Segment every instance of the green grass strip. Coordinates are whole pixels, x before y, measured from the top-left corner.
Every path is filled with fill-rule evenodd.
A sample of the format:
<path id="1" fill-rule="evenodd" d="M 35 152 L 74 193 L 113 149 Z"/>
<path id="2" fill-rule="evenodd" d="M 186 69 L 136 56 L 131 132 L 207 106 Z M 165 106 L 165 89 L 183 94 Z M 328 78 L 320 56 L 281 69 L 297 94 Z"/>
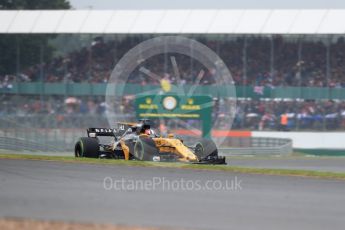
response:
<path id="1" fill-rule="evenodd" d="M 345 173 L 331 172 L 326 172 L 310 170 L 277 169 L 243 167 L 231 166 L 231 159 L 230 161 L 230 165 L 211 165 L 195 164 L 181 163 L 159 162 L 137 161 L 114 160 L 110 159 L 79 158 L 76 158 L 72 156 L 56 156 L 38 155 L 16 154 L 0 154 L 0 159 L 18 159 L 50 161 L 54 161 L 72 163 L 96 164 L 113 165 L 131 166 L 148 167 L 158 167 L 173 168 L 188 169 L 203 170 L 220 171 L 237 173 L 256 174 L 270 175 L 289 176 L 310 177 L 314 178 L 331 179 L 336 179 L 345 180 Z"/>

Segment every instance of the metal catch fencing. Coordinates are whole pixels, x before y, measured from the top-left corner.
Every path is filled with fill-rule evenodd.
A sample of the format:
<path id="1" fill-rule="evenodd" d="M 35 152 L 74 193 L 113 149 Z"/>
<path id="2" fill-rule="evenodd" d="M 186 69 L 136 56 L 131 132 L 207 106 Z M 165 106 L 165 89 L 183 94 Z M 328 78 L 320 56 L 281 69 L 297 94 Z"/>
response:
<path id="1" fill-rule="evenodd" d="M 279 138 L 252 137 L 241 137 L 237 138 L 231 138 L 231 142 L 237 142 L 237 145 L 228 145 L 229 147 L 220 147 L 219 149 L 220 155 L 226 156 L 245 155 L 287 155 L 293 152 L 293 144 L 291 139 Z"/>
<path id="2" fill-rule="evenodd" d="M 51 153 L 58 154 L 72 154 L 74 149 L 74 145 L 78 138 L 85 136 L 87 127 L 108 127 L 107 118 L 98 116 L 67 116 L 61 117 L 58 115 L 33 115 L 31 116 L 19 116 L 14 117 L 8 116 L 0 116 L 0 151 L 5 152 L 25 152 L 45 154 Z M 275 154 L 284 155 L 288 154 L 292 152 L 292 142 L 290 139 L 268 138 L 258 138 L 232 137 L 225 140 L 219 148 L 220 155 L 228 156 L 235 155 L 259 155 L 267 154 L 271 155 Z M 128 116 L 122 119 L 127 120 Z"/>

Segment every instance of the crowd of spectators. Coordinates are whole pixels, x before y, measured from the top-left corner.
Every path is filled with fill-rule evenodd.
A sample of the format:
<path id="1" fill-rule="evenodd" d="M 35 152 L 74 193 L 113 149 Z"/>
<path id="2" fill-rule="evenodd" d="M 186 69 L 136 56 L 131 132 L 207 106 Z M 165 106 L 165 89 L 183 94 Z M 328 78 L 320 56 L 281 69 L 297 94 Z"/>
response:
<path id="1" fill-rule="evenodd" d="M 6 75 L 6 76 L 0 79 L 0 89 L 2 90 L 9 91 L 13 88 L 13 84 L 12 83 L 14 80 L 14 76 L 8 75 Z"/>
<path id="2" fill-rule="evenodd" d="M 73 97 L 53 96 L 44 96 L 44 98 L 40 96 L 7 95 L 0 96 L 1 101 L 0 108 L 0 115 L 14 115 L 18 116 L 39 115 L 53 115 L 57 114 L 68 115 L 80 114 L 85 115 L 99 115 L 104 113 L 106 109 L 104 99 L 96 97 L 87 97 L 77 98 Z"/>
<path id="3" fill-rule="evenodd" d="M 341 130 L 345 129 L 345 101 L 317 100 L 304 101 L 292 100 L 238 100 L 237 103 L 235 117 L 232 128 L 237 129 L 264 130 L 279 130 L 281 118 L 283 114 L 288 117 L 287 130 Z M 61 119 L 74 116 L 86 118 L 87 117 L 105 117 L 108 106 L 102 97 L 91 97 L 67 98 L 59 96 L 45 98 L 43 99 L 38 96 L 3 96 L 1 99 L 0 116 L 27 117 L 40 115 L 45 116 L 49 116 L 53 119 Z M 135 119 L 134 102 L 133 97 L 124 97 L 122 101 L 117 107 L 120 113 L 128 117 Z M 222 123 L 218 121 L 224 119 L 228 122 L 229 111 L 225 111 L 217 108 L 217 101 L 215 104 L 213 117 L 220 120 L 212 123 L 219 124 L 219 129 L 222 129 Z"/>
<path id="4" fill-rule="evenodd" d="M 322 87 L 345 87 L 345 45 L 344 38 L 340 37 L 327 46 L 327 42 L 314 39 L 306 39 L 300 42 L 285 36 L 263 37 L 248 37 L 230 37 L 222 39 L 211 37 L 192 37 L 209 47 L 219 55 L 228 67 L 232 74 L 236 85 L 253 85 L 274 87 L 275 86 L 299 86 Z M 38 65 L 32 66 L 21 71 L 15 79 L 19 81 L 38 81 L 43 80 L 47 82 L 81 82 L 100 83 L 108 81 L 114 66 L 127 51 L 148 38 L 137 35 L 115 40 L 105 40 L 101 37 L 96 37 L 90 46 L 69 53 L 64 56 L 56 57 L 42 66 Z M 174 54 L 180 69 L 182 83 L 193 83 L 201 68 L 200 63 L 185 56 Z M 171 67 L 170 56 L 160 55 L 144 63 L 152 71 L 173 81 L 174 81 L 174 73 Z M 130 83 L 146 84 L 152 80 L 138 71 L 134 71 L 129 79 Z M 212 78 L 212 70 L 207 70 L 205 76 L 205 84 L 209 83 Z M 327 52 L 329 59 L 329 68 L 327 68 Z"/>
<path id="5" fill-rule="evenodd" d="M 327 47 L 327 43 L 319 40 L 305 40 L 301 43 L 296 40 L 286 38 L 282 36 L 272 37 L 242 37 L 222 39 L 208 38 L 203 37 L 195 38 L 210 48 L 218 54 L 229 68 L 236 85 L 249 85 L 259 87 L 299 86 L 306 87 L 325 87 L 340 88 L 345 87 L 345 42 L 342 36 Z M 51 83 L 59 82 L 66 83 L 107 83 L 114 66 L 126 52 L 148 37 L 133 36 L 119 40 L 110 40 L 106 41 L 101 37 L 95 38 L 90 47 L 86 47 L 56 58 L 42 65 L 38 64 L 25 69 L 17 75 L 10 74 L 0 77 L 0 91 L 12 90 L 14 82 L 30 82 L 43 81 Z M 345 129 L 345 102 L 328 100 L 280 100 L 270 99 L 246 100 L 237 100 L 236 115 L 233 124 L 233 128 L 238 129 L 265 130 L 276 130 L 281 129 L 281 117 L 286 116 L 288 121 L 285 130 L 292 130 L 298 129 L 307 130 L 330 130 Z M 61 121 L 66 117 L 85 115 L 92 116 L 104 116 L 108 107 L 103 97 L 85 97 L 71 98 L 59 96 L 27 96 L 13 95 L 5 93 L 1 95 L 0 116 L 13 115 L 24 117 L 30 115 L 50 115 Z M 181 84 L 193 84 L 204 67 L 198 62 L 185 55 L 177 54 L 166 55 L 160 54 L 145 61 L 140 65 L 175 84 L 176 80 L 170 57 L 175 56 L 179 68 Z M 144 84 L 160 84 L 148 76 L 137 68 L 131 74 L 127 83 Z M 120 104 L 114 105 L 124 114 L 134 116 L 133 98 L 125 97 Z M 205 69 L 205 73 L 200 84 L 214 84 L 215 69 Z M 214 117 L 220 117 L 219 110 L 214 111 Z"/>
<path id="6" fill-rule="evenodd" d="M 288 130 L 302 129 L 307 130 L 330 130 L 345 129 L 345 102 L 343 101 L 319 100 L 321 101 L 309 100 L 304 101 L 288 100 L 283 101 L 279 100 L 262 100 L 258 101 L 248 100 L 238 101 L 236 116 L 234 123 L 233 128 L 244 128 L 254 130 L 281 130 L 281 120 L 282 116 L 287 116 L 287 123 L 285 128 Z"/>

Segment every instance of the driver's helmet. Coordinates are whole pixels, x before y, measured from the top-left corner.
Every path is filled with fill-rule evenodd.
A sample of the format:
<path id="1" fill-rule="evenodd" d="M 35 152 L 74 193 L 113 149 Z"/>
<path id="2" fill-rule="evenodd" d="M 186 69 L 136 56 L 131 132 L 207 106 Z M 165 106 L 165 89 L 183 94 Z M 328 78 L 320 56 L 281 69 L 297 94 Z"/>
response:
<path id="1" fill-rule="evenodd" d="M 147 135 L 151 135 L 151 130 L 149 129 L 145 129 L 144 133 Z"/>
<path id="2" fill-rule="evenodd" d="M 151 129 L 151 127 L 150 123 L 148 119 L 142 119 L 141 121 L 140 119 L 140 123 L 136 126 L 138 126 L 139 134 L 145 134 L 149 136 L 155 136 L 155 133 L 153 129 Z"/>
<path id="3" fill-rule="evenodd" d="M 153 137 L 157 136 L 156 135 L 153 129 L 145 129 L 143 133 L 149 136 Z"/>

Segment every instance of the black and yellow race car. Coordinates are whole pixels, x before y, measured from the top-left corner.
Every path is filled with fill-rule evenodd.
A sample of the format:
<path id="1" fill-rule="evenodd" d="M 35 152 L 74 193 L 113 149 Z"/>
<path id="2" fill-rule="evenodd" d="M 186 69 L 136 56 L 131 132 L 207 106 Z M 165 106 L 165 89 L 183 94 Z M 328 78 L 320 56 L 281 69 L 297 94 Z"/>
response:
<path id="1" fill-rule="evenodd" d="M 150 121 L 144 118 L 137 123 L 119 122 L 117 128 L 87 128 L 87 137 L 81 137 L 75 145 L 75 156 L 78 157 L 101 158 L 134 160 L 153 161 L 176 162 L 186 162 L 204 164 L 226 164 L 225 157 L 218 156 L 218 150 L 215 143 L 210 139 L 201 139 L 195 142 L 194 146 L 189 146 L 185 145 L 183 140 L 176 137 L 172 134 L 168 134 L 165 138 L 159 135 L 151 128 Z M 112 137 L 112 141 L 107 144 L 101 144 L 99 137 L 106 136 Z"/>

